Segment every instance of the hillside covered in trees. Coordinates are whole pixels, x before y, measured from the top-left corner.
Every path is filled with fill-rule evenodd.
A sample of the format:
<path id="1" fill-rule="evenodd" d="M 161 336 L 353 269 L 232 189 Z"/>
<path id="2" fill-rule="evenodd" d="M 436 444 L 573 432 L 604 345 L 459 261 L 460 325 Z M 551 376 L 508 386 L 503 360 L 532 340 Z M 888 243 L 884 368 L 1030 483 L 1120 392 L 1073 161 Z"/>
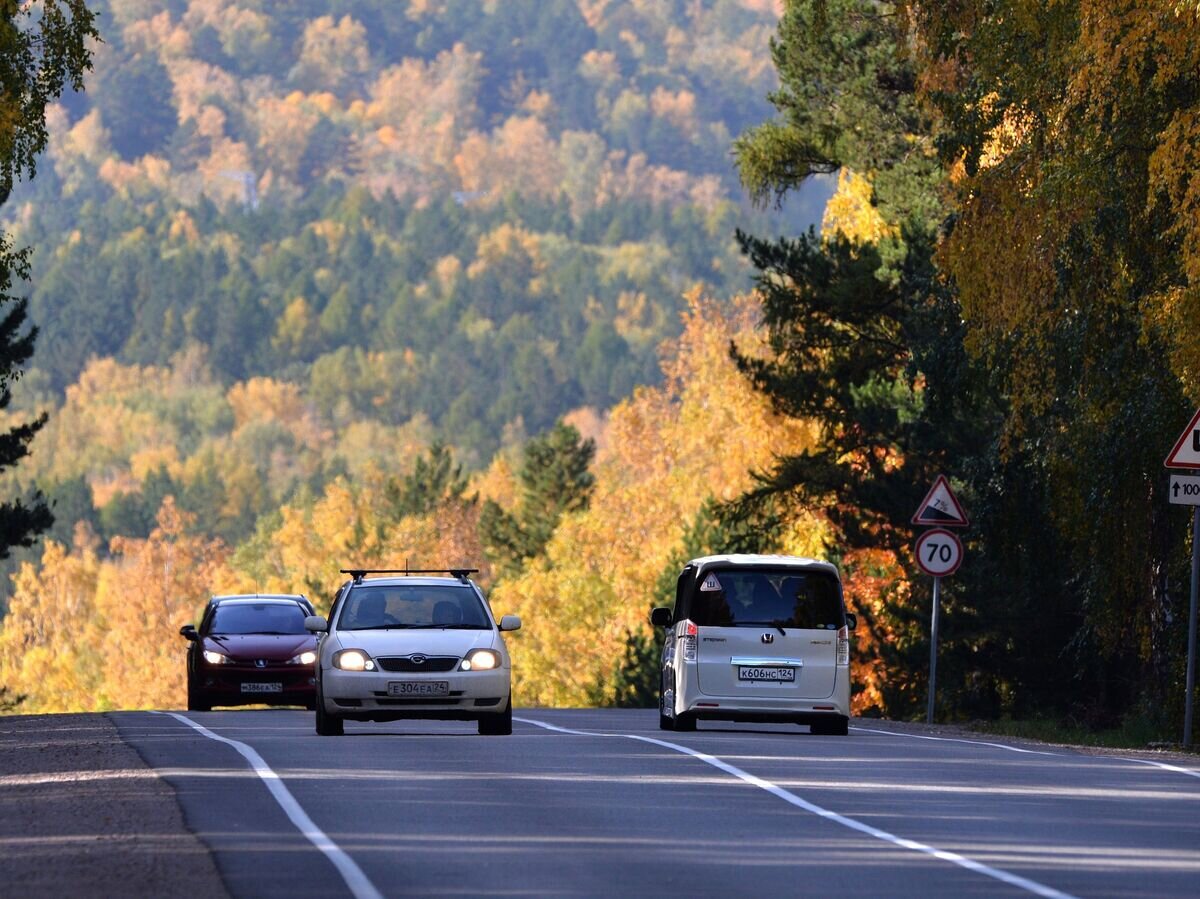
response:
<path id="1" fill-rule="evenodd" d="M 731 238 L 738 224 L 784 230 L 820 218 L 820 202 L 786 220 L 752 213 L 743 199 L 729 155 L 732 137 L 763 116 L 775 73 L 762 52 L 774 23 L 771 3 L 447 2 L 118 2 L 97 5 L 104 38 L 88 88 L 50 112 L 51 147 L 35 183 L 6 207 L 16 239 L 35 246 L 30 312 L 42 331 L 30 381 L 46 401 L 76 382 L 93 357 L 158 367 L 199 346 L 222 385 L 266 375 L 296 384 L 335 424 L 366 416 L 399 426 L 421 415 L 483 462 L 501 445 L 505 427 L 538 433 L 573 407 L 605 408 L 657 375 L 656 346 L 679 330 L 680 295 L 698 282 L 723 294 L 746 287 L 748 270 Z"/>
<path id="2" fill-rule="evenodd" d="M 782 213 L 753 212 L 742 195 L 730 157 L 731 137 L 764 115 L 775 72 L 762 52 L 776 20 L 771 3 L 381 2 L 120 2 L 96 4 L 102 36 L 89 84 L 49 111 L 50 147 L 32 184 L 23 185 L 4 210 L 16 242 L 33 246 L 30 311 L 40 330 L 36 354 L 18 392 L 16 413 L 52 412 L 43 452 L 19 476 L 59 501 L 59 538 L 84 511 L 102 537 L 148 534 L 161 498 L 170 492 L 200 516 L 204 530 L 237 541 L 286 497 L 441 435 L 473 470 L 579 408 L 602 412 L 659 373 L 659 344 L 679 332 L 683 292 L 697 285 L 723 296 L 749 285 L 749 269 L 732 239 L 739 224 L 790 231 L 821 215 L 822 188 Z M 288 396 L 276 419 L 246 397 Z"/>

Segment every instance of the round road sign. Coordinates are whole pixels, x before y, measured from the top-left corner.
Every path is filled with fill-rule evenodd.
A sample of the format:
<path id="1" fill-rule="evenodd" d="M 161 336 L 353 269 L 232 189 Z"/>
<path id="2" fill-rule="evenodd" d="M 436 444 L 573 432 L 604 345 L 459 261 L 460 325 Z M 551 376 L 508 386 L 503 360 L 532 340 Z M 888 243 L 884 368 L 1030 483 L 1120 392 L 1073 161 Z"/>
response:
<path id="1" fill-rule="evenodd" d="M 963 550 L 960 540 L 954 533 L 942 528 L 935 528 L 921 534 L 916 541 L 915 549 L 918 566 L 927 574 L 937 577 L 953 574 L 958 568 L 962 560 Z"/>

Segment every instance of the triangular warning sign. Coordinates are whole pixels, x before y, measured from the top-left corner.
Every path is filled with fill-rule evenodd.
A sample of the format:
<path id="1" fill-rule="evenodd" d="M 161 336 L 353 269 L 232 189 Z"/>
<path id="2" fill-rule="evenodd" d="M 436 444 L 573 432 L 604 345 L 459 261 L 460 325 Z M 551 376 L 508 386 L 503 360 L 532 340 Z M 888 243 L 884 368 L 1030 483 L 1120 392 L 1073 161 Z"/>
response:
<path id="1" fill-rule="evenodd" d="M 1164 462 L 1164 466 L 1168 468 L 1200 469 L 1200 410 L 1199 408 L 1176 442 L 1172 450 Z"/>
<path id="2" fill-rule="evenodd" d="M 913 524 L 924 525 L 938 525 L 946 527 L 967 527 L 969 522 L 963 509 L 950 487 L 949 483 L 944 475 L 939 475 L 915 514 L 911 520 Z"/>

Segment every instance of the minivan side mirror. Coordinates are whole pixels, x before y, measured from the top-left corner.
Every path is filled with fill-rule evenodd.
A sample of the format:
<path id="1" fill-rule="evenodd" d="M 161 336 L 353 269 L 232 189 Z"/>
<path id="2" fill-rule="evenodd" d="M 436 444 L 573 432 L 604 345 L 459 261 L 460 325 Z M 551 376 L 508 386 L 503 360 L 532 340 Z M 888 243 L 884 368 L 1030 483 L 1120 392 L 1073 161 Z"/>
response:
<path id="1" fill-rule="evenodd" d="M 326 619 L 321 616 L 316 615 L 306 616 L 304 624 L 306 630 L 310 632 L 326 632 L 328 628 Z"/>
<path id="2" fill-rule="evenodd" d="M 509 614 L 501 617 L 498 625 L 498 629 L 503 632 L 510 631 L 515 631 L 520 629 L 522 625 L 521 619 L 516 615 Z"/>
<path id="3" fill-rule="evenodd" d="M 200 639 L 193 624 L 186 624 L 180 628 L 179 633 L 189 641 L 194 642 Z"/>
<path id="4" fill-rule="evenodd" d="M 666 607 L 658 607 L 651 610 L 650 623 L 656 627 L 669 627 L 672 623 L 673 614 L 671 609 Z"/>
<path id="5" fill-rule="evenodd" d="M 855 614 L 847 612 L 845 615 L 846 625 L 850 631 L 855 631 L 857 627 L 857 618 Z"/>

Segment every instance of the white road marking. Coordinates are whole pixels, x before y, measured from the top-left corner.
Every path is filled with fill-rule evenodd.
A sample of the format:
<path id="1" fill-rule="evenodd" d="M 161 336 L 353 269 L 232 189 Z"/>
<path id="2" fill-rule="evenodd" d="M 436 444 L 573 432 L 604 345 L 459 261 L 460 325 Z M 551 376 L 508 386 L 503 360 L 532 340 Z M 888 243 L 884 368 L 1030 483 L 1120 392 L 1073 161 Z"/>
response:
<path id="1" fill-rule="evenodd" d="M 852 730 L 916 739 L 944 742 L 950 742 L 965 743 L 973 745 L 981 745 L 1009 751 L 1016 753 L 1049 756 L 1059 756 L 1063 754 L 1054 752 L 1033 750 L 1004 744 L 984 741 L 959 738 L 940 737 L 923 735 L 898 733 L 877 729 L 858 726 L 852 726 Z"/>
<path id="2" fill-rule="evenodd" d="M 1200 771 L 1155 761 L 1129 757 L 1130 758 L 1123 757 L 1101 756 L 1103 758 L 1109 758 L 1117 760 L 1146 765 L 1177 773 L 1181 773 L 1196 778 L 1200 779 Z"/>
<path id="3" fill-rule="evenodd" d="M 382 895 L 357 864 L 330 838 L 316 825 L 279 778 L 256 750 L 244 743 L 221 736 L 180 714 L 172 712 L 158 712 L 170 716 L 187 725 L 209 739 L 231 746 L 244 757 L 294 825 L 312 844 L 328 858 L 338 871 L 353 895 L 359 899 L 382 899 Z"/>
<path id="4" fill-rule="evenodd" d="M 589 732 L 562 727 L 538 720 L 513 716 L 514 720 L 533 725 L 550 731 L 577 736 L 626 738 L 655 745 L 693 757 L 751 785 L 758 787 L 792 805 L 824 819 L 898 847 L 924 854 L 953 864 L 1040 896 L 1056 899 L 1073 899 L 1071 895 L 1029 879 L 981 863 L 956 853 L 904 838 L 819 806 L 769 781 L 749 773 L 719 758 L 679 744 L 636 734 Z"/>
<path id="5" fill-rule="evenodd" d="M 1070 754 L 1026 749 L 1009 745 L 992 742 L 959 738 L 952 738 L 894 732 L 878 729 L 853 726 L 853 730 L 906 738 L 980 745 L 1019 753 L 1058 757 L 1065 758 L 1069 757 L 1102 759 L 1112 761 L 1140 764 L 1150 766 L 1200 779 L 1200 771 L 1184 767 L 1151 760 L 1122 756 Z"/>

